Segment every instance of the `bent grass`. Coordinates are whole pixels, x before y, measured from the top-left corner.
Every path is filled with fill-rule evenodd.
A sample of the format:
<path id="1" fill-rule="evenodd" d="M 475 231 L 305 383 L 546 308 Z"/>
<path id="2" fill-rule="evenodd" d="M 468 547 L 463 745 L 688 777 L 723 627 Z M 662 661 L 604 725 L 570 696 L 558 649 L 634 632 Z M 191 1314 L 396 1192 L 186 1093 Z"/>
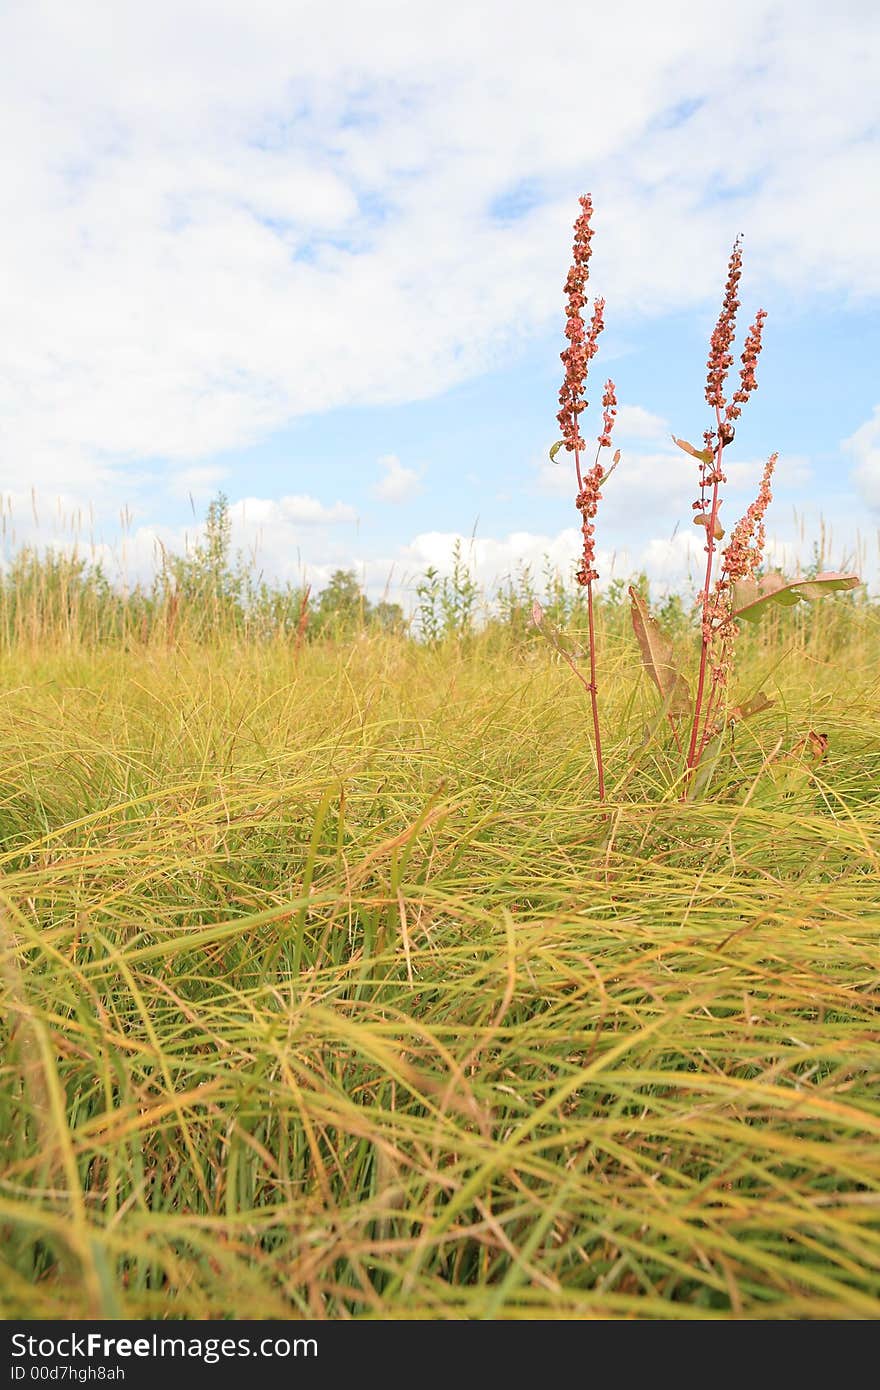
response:
<path id="1" fill-rule="evenodd" d="M 880 635 L 876 607 L 852 605 L 810 629 L 794 610 L 783 636 L 772 624 L 739 652 L 743 688 L 771 690 L 775 708 L 739 728 L 710 801 L 680 803 L 680 757 L 664 746 L 631 638 L 604 628 L 607 765 L 621 770 L 600 808 L 583 805 L 592 751 L 570 739 L 582 692 L 546 653 L 490 635 L 428 649 L 382 633 L 350 644 L 261 645 L 18 648 L 3 657 L 0 723 L 4 1055 L 0 1123 L 0 1297 L 5 1317 L 416 1317 L 875 1318 L 880 1312 L 880 1114 L 876 1012 Z M 831 735 L 820 763 L 798 741 L 812 727 Z"/>

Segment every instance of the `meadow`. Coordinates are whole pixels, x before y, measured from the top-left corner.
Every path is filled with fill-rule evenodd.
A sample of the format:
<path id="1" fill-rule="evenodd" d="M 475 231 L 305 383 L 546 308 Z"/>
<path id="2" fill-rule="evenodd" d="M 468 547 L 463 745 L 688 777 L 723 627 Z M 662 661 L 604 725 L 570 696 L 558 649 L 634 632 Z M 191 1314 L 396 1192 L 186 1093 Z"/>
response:
<path id="1" fill-rule="evenodd" d="M 776 614 L 741 640 L 736 690 L 764 690 L 774 704 L 729 733 L 720 757 L 682 802 L 682 767 L 619 595 L 596 599 L 607 800 L 598 804 L 588 699 L 563 662 L 510 605 L 503 621 L 459 623 L 453 593 L 436 631 L 415 641 L 394 615 L 304 633 L 294 595 L 272 631 L 188 619 L 166 594 L 128 621 L 79 575 L 57 603 L 44 565 L 41 596 L 19 576 L 19 606 L 4 597 L 0 637 L 0 795 L 3 1057 L 0 1079 L 0 1308 L 6 1318 L 876 1318 L 880 1312 L 880 1055 L 877 1020 L 880 818 L 880 608 L 854 593 Z M 693 663 L 693 628 L 681 613 L 673 630 L 683 667 Z M 578 609 L 559 620 L 580 633 Z"/>

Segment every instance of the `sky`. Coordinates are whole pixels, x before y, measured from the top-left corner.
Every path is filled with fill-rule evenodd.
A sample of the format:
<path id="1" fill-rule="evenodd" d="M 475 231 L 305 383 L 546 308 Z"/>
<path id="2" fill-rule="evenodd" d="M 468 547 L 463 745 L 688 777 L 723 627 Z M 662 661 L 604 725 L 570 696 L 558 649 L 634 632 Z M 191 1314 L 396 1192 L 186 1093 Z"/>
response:
<path id="1" fill-rule="evenodd" d="M 623 460 L 605 489 L 596 526 L 601 582 L 645 570 L 660 591 L 687 585 L 702 565 L 701 540 L 691 522 L 697 467 L 669 436 L 699 440 L 711 417 L 704 396 L 706 358 L 735 235 L 744 236 L 740 344 L 758 306 L 768 311 L 756 393 L 738 424 L 722 518 L 729 528 L 753 498 L 765 457 L 780 452 L 768 525 L 770 560 L 795 570 L 821 548 L 824 567 L 855 567 L 876 588 L 880 518 L 880 179 L 880 9 L 874 0 L 742 1 L 726 12 L 701 0 L 532 3 L 312 0 L 0 0 L 0 155 L 0 473 L 6 553 L 23 544 L 77 546 L 122 583 L 148 577 L 161 551 L 194 545 L 210 499 L 222 490 L 230 502 L 234 544 L 270 578 L 322 587 L 336 568 L 352 568 L 373 596 L 387 591 L 407 603 L 427 565 L 448 571 L 456 539 L 487 587 L 526 566 L 573 575 L 580 546 L 571 455 L 550 462 L 562 372 L 565 281 L 580 193 L 594 198 L 590 293 L 606 297 L 605 328 L 591 371 L 583 433 L 600 433 L 602 384 L 612 376 L 621 407 L 614 435 Z"/>

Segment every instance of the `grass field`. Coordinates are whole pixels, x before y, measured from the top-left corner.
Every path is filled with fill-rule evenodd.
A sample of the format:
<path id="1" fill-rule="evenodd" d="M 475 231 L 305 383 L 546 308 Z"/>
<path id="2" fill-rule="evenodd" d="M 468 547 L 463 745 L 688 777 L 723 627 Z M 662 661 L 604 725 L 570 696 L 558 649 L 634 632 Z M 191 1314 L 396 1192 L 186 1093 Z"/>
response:
<path id="1" fill-rule="evenodd" d="M 771 622 L 742 657 L 738 689 L 765 688 L 775 706 L 742 728 L 699 799 L 680 804 L 679 759 L 656 723 L 656 700 L 625 625 L 605 633 L 601 699 L 609 796 L 599 812 L 584 691 L 547 649 L 496 633 L 430 648 L 378 631 L 346 643 L 267 644 L 15 642 L 0 657 L 3 1050 L 0 1173 L 0 1283 L 5 1317 L 264 1318 L 873 1318 L 880 1315 L 880 953 L 880 614 L 835 599 Z M 830 736 L 823 761 L 796 747 L 810 729 Z"/>

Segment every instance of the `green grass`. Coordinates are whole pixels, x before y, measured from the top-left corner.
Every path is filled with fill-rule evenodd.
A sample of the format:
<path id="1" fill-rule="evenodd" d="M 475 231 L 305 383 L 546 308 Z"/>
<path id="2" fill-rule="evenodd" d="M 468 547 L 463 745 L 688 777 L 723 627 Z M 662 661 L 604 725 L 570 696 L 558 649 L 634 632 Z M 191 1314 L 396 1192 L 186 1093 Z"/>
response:
<path id="1" fill-rule="evenodd" d="M 492 636 L 434 651 L 378 634 L 342 646 L 264 647 L 13 645 L 0 658 L 0 794 L 3 1038 L 0 1132 L 0 1306 L 5 1317 L 872 1318 L 880 1314 L 880 1090 L 878 1086 L 880 637 L 876 610 L 827 602 L 807 620 L 782 618 L 745 655 L 738 690 L 764 684 L 775 707 L 741 729 L 702 800 L 679 804 L 678 761 L 663 732 L 645 740 L 657 710 L 628 633 L 609 634 L 601 692 L 610 798 L 599 813 L 583 690 L 548 653 Z M 824 762 L 779 761 L 810 727 L 831 735 Z"/>

